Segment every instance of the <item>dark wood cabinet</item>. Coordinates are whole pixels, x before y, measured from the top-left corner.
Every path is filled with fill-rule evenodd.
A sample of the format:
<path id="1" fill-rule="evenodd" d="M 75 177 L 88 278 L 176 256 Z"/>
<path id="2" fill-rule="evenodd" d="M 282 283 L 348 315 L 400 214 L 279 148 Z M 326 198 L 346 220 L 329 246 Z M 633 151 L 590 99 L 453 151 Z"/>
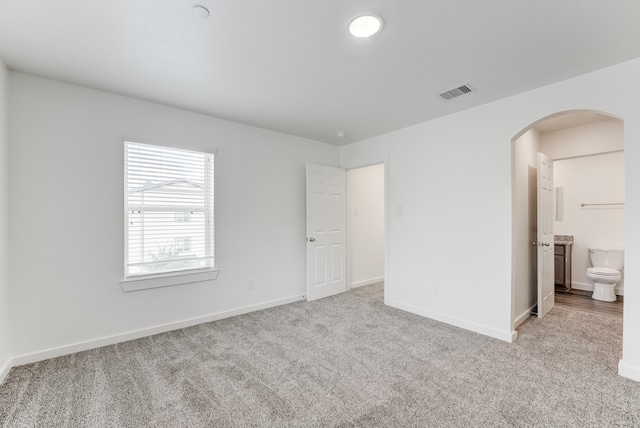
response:
<path id="1" fill-rule="evenodd" d="M 572 246 L 571 242 L 566 244 L 555 244 L 554 249 L 554 275 L 556 288 L 566 290 L 571 290 L 571 260 Z"/>
<path id="2" fill-rule="evenodd" d="M 564 254 L 559 254 L 557 249 L 554 257 L 555 283 L 557 285 L 564 285 L 565 266 L 564 265 Z M 564 247 L 563 245 L 559 247 Z"/>

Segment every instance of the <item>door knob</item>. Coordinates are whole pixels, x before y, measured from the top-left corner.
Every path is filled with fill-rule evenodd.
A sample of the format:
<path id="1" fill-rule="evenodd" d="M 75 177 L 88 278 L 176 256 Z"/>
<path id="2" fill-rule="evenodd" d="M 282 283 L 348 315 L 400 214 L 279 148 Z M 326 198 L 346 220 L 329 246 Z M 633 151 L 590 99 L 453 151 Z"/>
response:
<path id="1" fill-rule="evenodd" d="M 307 239 L 309 240 L 307 241 L 311 242 L 315 242 L 316 240 L 316 239 L 312 237 Z"/>
<path id="2" fill-rule="evenodd" d="M 550 243 L 542 243 L 542 246 L 550 246 Z"/>

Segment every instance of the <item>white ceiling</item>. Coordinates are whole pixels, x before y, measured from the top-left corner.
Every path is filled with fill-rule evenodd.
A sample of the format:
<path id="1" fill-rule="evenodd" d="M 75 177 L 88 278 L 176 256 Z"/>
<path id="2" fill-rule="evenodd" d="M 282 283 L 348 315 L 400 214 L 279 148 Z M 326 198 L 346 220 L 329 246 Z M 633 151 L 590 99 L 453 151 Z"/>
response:
<path id="1" fill-rule="evenodd" d="M 640 0 L 447 0 L 318 0 L 0 0 L 0 56 L 10 69 L 175 106 L 290 134 L 339 145 L 374 136 L 639 57 L 640 53 Z M 385 19 L 384 31 L 370 39 L 355 39 L 346 31 L 349 18 L 364 10 L 374 10 Z M 446 102 L 437 94 L 466 83 L 477 91 Z M 208 19 L 195 18 L 191 9 L 198 2 L 212 11 Z M 336 136 L 337 130 L 349 134 L 344 139 Z"/>

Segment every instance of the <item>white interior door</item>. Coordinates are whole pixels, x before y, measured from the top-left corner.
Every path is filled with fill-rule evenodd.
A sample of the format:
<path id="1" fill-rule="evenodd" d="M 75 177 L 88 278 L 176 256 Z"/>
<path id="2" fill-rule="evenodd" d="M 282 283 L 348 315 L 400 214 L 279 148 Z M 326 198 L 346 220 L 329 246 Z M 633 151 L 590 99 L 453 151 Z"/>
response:
<path id="1" fill-rule="evenodd" d="M 553 164 L 551 159 L 539 152 L 537 158 L 537 260 L 538 316 L 541 318 L 549 312 L 554 306 L 554 295 L 555 291 L 554 280 L 554 252 L 553 215 Z"/>
<path id="2" fill-rule="evenodd" d="M 314 164 L 307 164 L 306 192 L 307 234 L 307 300 L 309 301 L 325 297 L 346 291 L 346 173 L 344 169 Z"/>

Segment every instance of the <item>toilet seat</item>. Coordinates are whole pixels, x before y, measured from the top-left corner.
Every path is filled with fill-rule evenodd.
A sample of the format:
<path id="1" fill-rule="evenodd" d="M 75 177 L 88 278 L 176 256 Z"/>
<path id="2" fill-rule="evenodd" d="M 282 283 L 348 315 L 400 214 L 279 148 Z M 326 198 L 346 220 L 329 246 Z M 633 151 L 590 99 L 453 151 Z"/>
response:
<path id="1" fill-rule="evenodd" d="M 594 274 L 602 276 L 615 276 L 621 273 L 617 270 L 611 268 L 603 267 L 591 267 L 587 269 L 588 274 L 589 273 Z"/>

